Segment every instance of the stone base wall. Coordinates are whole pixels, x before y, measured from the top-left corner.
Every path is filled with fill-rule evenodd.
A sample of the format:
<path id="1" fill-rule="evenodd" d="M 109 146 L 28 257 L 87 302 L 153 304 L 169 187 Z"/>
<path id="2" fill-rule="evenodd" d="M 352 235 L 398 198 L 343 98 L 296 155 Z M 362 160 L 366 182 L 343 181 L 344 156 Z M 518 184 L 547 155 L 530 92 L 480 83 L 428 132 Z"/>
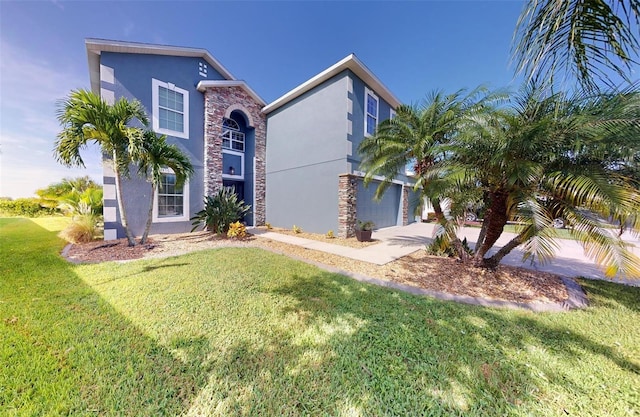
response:
<path id="1" fill-rule="evenodd" d="M 232 111 L 236 110 L 243 113 L 248 121 L 248 125 L 255 129 L 255 192 L 253 205 L 255 225 L 265 225 L 266 202 L 266 116 L 261 113 L 262 105 L 255 100 L 242 88 L 238 86 L 219 86 L 207 88 L 204 94 L 205 100 L 205 126 L 204 151 L 205 155 L 204 182 L 205 195 L 211 195 L 220 189 L 223 183 L 222 174 L 223 167 L 222 158 L 222 127 L 223 119 L 229 117 Z"/>
<path id="2" fill-rule="evenodd" d="M 357 190 L 357 184 L 358 180 L 356 176 L 349 174 L 343 174 L 339 176 L 338 205 L 338 219 L 339 223 L 338 232 L 338 237 L 346 238 L 355 236 L 356 218 Z"/>

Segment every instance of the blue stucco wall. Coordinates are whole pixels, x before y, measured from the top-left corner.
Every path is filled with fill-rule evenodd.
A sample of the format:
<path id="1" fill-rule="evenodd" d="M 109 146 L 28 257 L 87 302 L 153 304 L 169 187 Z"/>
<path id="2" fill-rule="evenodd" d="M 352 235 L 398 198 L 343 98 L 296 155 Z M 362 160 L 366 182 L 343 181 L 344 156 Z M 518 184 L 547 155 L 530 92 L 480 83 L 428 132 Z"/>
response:
<path id="1" fill-rule="evenodd" d="M 267 126 L 266 220 L 275 226 L 290 228 L 295 224 L 305 230 L 318 233 L 325 233 L 329 230 L 338 231 L 338 175 L 348 172 L 347 153 L 347 91 L 348 83 L 347 72 L 343 72 L 320 85 L 268 115 Z"/>
<path id="2" fill-rule="evenodd" d="M 203 113 L 204 103 L 203 94 L 196 90 L 196 86 L 199 81 L 221 79 L 225 79 L 208 64 L 207 77 L 202 77 L 199 73 L 199 63 L 205 61 L 201 58 L 179 57 L 168 56 L 103 52 L 100 59 L 103 65 L 114 69 L 115 84 L 101 82 L 101 88 L 115 92 L 116 101 L 120 97 L 139 100 L 145 108 L 149 117 L 151 128 L 152 94 L 152 78 L 171 83 L 189 92 L 189 139 L 167 136 L 168 143 L 176 144 L 191 159 L 195 172 L 189 183 L 190 215 L 201 209 L 204 194 L 203 177 L 204 117 Z M 142 235 L 147 216 L 150 198 L 151 186 L 143 179 L 136 176 L 133 168 L 131 178 L 123 182 L 124 197 L 130 228 L 135 235 Z M 190 222 L 155 223 L 152 226 L 151 233 L 167 233 L 184 232 L 190 230 Z M 118 237 L 123 237 L 122 227 L 118 227 Z M 105 224 L 106 229 L 113 224 Z"/>

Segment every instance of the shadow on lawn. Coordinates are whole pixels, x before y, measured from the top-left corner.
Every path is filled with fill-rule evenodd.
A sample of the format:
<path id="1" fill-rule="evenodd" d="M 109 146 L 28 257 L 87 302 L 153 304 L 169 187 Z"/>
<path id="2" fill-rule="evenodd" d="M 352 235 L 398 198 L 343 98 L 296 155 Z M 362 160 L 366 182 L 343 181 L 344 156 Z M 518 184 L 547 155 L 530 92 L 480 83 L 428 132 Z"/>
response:
<path id="1" fill-rule="evenodd" d="M 579 283 L 589 295 L 598 296 L 600 305 L 610 308 L 615 308 L 619 306 L 623 306 L 628 309 L 635 312 L 640 312 L 640 304 L 638 300 L 640 296 L 640 287 L 633 287 L 622 284 L 598 281 L 586 279 L 580 279 Z"/>
<path id="2" fill-rule="evenodd" d="M 0 270 L 4 281 L 0 287 L 0 333 L 2 339 L 10 341 L 10 348 L 14 353 L 4 358 L 9 362 L 2 365 L 11 371 L 0 376 L 0 385 L 6 388 L 0 395 L 0 401 L 6 409 L 36 415 L 61 414 L 134 415 L 177 415 L 189 407 L 190 401 L 206 381 L 206 376 L 195 364 L 182 362 L 144 333 L 107 303 L 75 274 L 72 266 L 57 255 L 61 245 L 55 231 L 48 231 L 25 219 L 21 219 L 20 229 L 3 229 L 4 241 L 0 247 L 2 263 Z M 8 243 L 14 238 L 21 241 L 20 245 Z M 20 291 L 6 291 L 11 288 L 20 288 Z M 26 278 L 22 271 L 30 271 Z M 5 320 L 14 315 L 16 320 Z"/>
<path id="3" fill-rule="evenodd" d="M 587 316 L 588 311 L 550 315 L 495 310 L 438 301 L 359 283 L 339 275 L 326 273 L 291 260 L 256 249 L 238 249 L 207 253 L 207 262 L 242 258 L 242 262 L 231 261 L 229 280 L 177 294 L 171 302 L 199 296 L 193 316 L 186 313 L 185 324 L 200 317 L 198 307 L 225 312 L 193 327 L 181 326 L 163 347 L 112 307 L 73 273 L 73 268 L 55 255 L 56 238 L 49 232 L 47 253 L 47 267 L 38 269 L 39 253 L 13 253 L 10 262 L 1 266 L 9 271 L 26 267 L 40 272 L 27 280 L 17 276 L 9 288 L 25 288 L 20 294 L 2 294 L 3 300 L 12 297 L 35 311 L 32 321 L 10 325 L 1 320 L 0 329 L 52 365 L 42 382 L 25 372 L 10 383 L 17 393 L 22 386 L 35 386 L 37 392 L 69 385 L 68 414 L 159 415 L 440 415 L 585 414 L 585 397 L 589 413 L 604 414 L 608 405 L 598 403 L 583 374 L 567 371 L 594 360 L 627 372 L 621 375 L 632 385 L 639 366 L 610 347 L 575 330 L 562 317 Z M 199 268 L 215 275 L 197 254 L 180 259 L 180 268 Z M 42 409 L 35 414 L 55 413 L 54 405 L 36 395 L 28 399 L 10 398 L 9 405 L 27 401 L 43 401 Z M 557 394 L 563 401 L 564 411 L 539 404 Z M 595 303 L 613 303 L 614 291 L 604 290 Z M 265 275 L 260 267 L 277 259 L 282 264 Z M 16 357 L 10 366 L 23 367 L 27 357 Z M 3 320 L 13 304 L 0 304 Z M 156 282 L 163 288 L 173 277 L 169 276 Z M 630 409 L 633 398 L 617 402 Z M 621 303 L 630 303 L 636 291 Z M 36 306 L 34 297 L 44 300 Z M 242 263 L 255 266 L 249 271 Z"/>
<path id="4" fill-rule="evenodd" d="M 589 338 L 564 325 L 550 325 L 526 312 L 508 312 L 441 302 L 354 283 L 336 275 L 323 274 L 315 277 L 296 277 L 295 282 L 272 290 L 275 294 L 296 298 L 296 306 L 284 310 L 282 315 L 295 314 L 304 319 L 306 326 L 327 329 L 327 339 L 321 346 L 323 359 L 308 371 L 331 385 L 331 391 L 321 384 L 318 394 L 333 399 L 329 408 L 314 410 L 337 414 L 347 411 L 339 408 L 339 404 L 360 404 L 364 415 L 419 415 L 423 413 L 443 415 L 469 413 L 496 415 L 509 414 L 522 409 L 537 409 L 540 393 L 550 392 L 579 393 L 590 396 L 589 388 L 567 372 L 567 367 L 580 367 L 585 352 L 603 362 L 637 374 L 639 365 L 630 361 L 610 347 Z M 308 356 L 318 346 L 301 347 L 299 343 L 278 334 L 279 350 L 297 349 L 297 361 Z M 566 403 L 565 413 L 580 414 L 579 396 Z M 529 355 L 517 356 L 516 351 L 540 350 L 540 360 L 532 364 Z M 300 397 L 311 408 L 319 399 L 306 393 Z M 559 367 L 556 362 L 559 358 L 565 363 Z"/>

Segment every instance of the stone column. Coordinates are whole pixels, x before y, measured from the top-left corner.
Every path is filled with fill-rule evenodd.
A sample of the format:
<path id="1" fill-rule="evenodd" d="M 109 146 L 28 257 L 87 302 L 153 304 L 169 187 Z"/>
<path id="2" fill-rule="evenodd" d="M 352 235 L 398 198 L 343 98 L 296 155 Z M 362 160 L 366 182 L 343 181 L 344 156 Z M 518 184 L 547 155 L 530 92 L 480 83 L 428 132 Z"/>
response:
<path id="1" fill-rule="evenodd" d="M 215 92 L 208 88 L 204 95 L 205 101 L 204 152 L 204 187 L 205 195 L 210 196 L 222 188 L 222 172 L 223 168 L 222 157 L 222 123 L 224 115 L 224 109 L 217 102 Z"/>
<path id="2" fill-rule="evenodd" d="M 409 191 L 408 187 L 403 185 L 402 188 L 402 222 L 403 226 L 405 226 L 409 224 Z"/>
<path id="3" fill-rule="evenodd" d="M 339 223 L 338 236 L 346 238 L 355 236 L 356 216 L 357 190 L 357 177 L 350 174 L 343 174 L 339 176 L 338 203 L 338 219 Z"/>
<path id="4" fill-rule="evenodd" d="M 255 156 L 256 160 L 255 167 L 255 184 L 254 207 L 254 225 L 259 226 L 264 225 L 266 220 L 266 117 L 257 108 L 253 116 L 256 121 L 255 130 Z"/>

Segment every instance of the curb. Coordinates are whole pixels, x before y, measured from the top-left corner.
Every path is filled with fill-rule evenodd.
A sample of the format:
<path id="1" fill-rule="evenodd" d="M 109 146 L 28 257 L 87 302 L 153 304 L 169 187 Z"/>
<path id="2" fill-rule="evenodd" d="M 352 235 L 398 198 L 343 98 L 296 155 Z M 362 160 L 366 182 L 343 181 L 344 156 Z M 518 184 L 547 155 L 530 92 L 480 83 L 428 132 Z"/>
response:
<path id="1" fill-rule="evenodd" d="M 77 260 L 73 259 L 69 257 L 69 252 L 71 249 L 73 245 L 72 243 L 68 243 L 63 249 L 61 252 L 61 255 L 66 261 L 76 265 L 82 264 L 84 262 Z"/>

